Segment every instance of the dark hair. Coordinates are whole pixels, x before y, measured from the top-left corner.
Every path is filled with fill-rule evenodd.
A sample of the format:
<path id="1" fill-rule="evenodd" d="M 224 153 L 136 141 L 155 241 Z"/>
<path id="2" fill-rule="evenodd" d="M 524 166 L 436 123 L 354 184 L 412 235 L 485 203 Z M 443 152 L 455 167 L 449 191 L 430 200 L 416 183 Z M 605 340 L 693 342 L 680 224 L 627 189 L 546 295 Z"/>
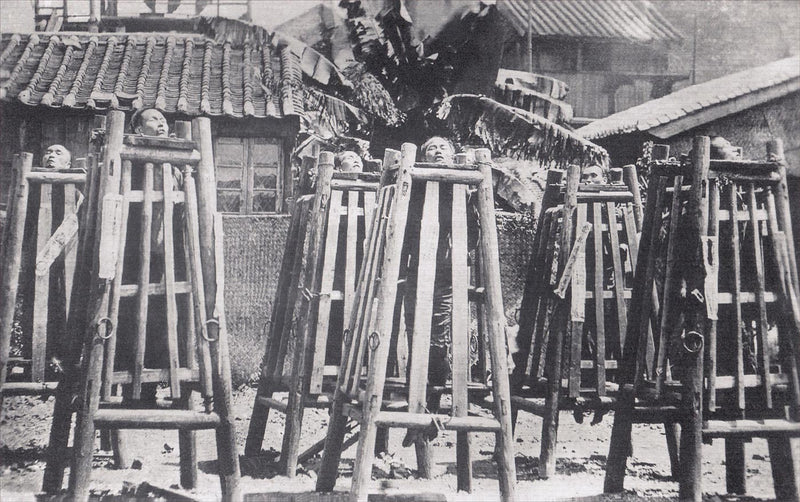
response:
<path id="1" fill-rule="evenodd" d="M 157 111 L 163 115 L 163 112 L 154 107 L 143 107 L 134 112 L 130 120 L 131 133 L 136 132 L 136 128 L 142 125 L 141 123 L 142 119 L 141 118 L 142 114 L 146 111 L 153 110 Z"/>

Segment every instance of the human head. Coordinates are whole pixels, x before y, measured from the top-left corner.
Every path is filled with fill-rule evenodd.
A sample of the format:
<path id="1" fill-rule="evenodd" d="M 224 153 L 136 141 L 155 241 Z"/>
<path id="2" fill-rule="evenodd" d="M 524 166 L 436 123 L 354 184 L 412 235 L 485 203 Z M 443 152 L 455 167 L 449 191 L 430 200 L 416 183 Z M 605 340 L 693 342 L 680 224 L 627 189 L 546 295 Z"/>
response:
<path id="1" fill-rule="evenodd" d="M 169 127 L 163 114 L 158 110 L 154 108 L 147 108 L 138 111 L 134 114 L 131 120 L 131 127 L 134 132 L 146 136 L 169 137 Z"/>
<path id="2" fill-rule="evenodd" d="M 453 163 L 454 149 L 453 144 L 446 138 L 439 136 L 433 136 L 424 143 L 421 148 L 423 157 L 425 162 L 446 163 Z"/>
<path id="3" fill-rule="evenodd" d="M 46 149 L 42 159 L 43 167 L 50 169 L 68 169 L 71 165 L 71 153 L 65 146 L 58 144 L 53 144 Z"/>
<path id="4" fill-rule="evenodd" d="M 597 164 L 593 164 L 584 167 L 581 171 L 581 183 L 588 184 L 602 184 L 606 182 L 605 171 L 601 165 Z"/>
<path id="5" fill-rule="evenodd" d="M 336 162 L 341 172 L 363 172 L 363 162 L 360 156 L 356 152 L 350 151 L 343 151 L 336 155 Z"/>
<path id="6" fill-rule="evenodd" d="M 717 159 L 728 160 L 737 158 L 739 155 L 738 149 L 732 145 L 730 141 L 721 136 L 713 136 L 710 141 L 710 157 L 713 159 Z"/>

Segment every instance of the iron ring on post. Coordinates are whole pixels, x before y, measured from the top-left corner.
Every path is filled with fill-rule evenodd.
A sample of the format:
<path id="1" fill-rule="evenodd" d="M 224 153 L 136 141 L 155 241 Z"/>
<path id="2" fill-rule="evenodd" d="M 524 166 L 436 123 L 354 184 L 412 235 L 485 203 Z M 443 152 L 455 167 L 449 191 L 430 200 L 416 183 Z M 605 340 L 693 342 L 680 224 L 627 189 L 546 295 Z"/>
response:
<path id="1" fill-rule="evenodd" d="M 102 317 L 96 322 L 95 332 L 98 337 L 103 340 L 107 340 L 112 336 L 114 327 L 113 323 L 109 317 Z M 101 334 L 100 329 L 103 324 L 107 325 L 106 326 L 106 331 L 105 335 Z"/>
<path id="2" fill-rule="evenodd" d="M 380 344 L 380 340 L 379 336 L 377 332 L 374 332 L 370 334 L 369 339 L 370 350 L 374 351 L 378 348 Z"/>
<path id="3" fill-rule="evenodd" d="M 695 331 L 690 331 L 683 334 L 681 337 L 684 350 L 691 354 L 696 354 L 700 352 L 703 348 L 704 342 L 703 335 Z"/>
<path id="4" fill-rule="evenodd" d="M 209 337 L 207 333 L 207 329 L 202 331 L 201 330 L 201 334 L 206 341 L 209 342 L 216 342 L 218 339 L 218 337 L 213 339 Z M 216 325 L 219 330 L 219 321 L 216 319 L 211 318 L 206 321 L 206 328 L 207 328 L 209 324 L 216 324 Z"/>

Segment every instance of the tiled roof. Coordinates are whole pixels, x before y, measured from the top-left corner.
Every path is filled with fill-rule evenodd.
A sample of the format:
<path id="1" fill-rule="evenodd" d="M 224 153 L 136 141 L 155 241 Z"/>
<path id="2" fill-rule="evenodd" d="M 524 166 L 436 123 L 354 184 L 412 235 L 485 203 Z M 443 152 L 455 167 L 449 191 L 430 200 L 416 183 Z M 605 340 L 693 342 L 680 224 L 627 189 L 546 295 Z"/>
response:
<path id="1" fill-rule="evenodd" d="M 645 0 L 497 0 L 497 8 L 511 23 L 520 35 L 526 34 L 528 27 L 528 4 L 532 9 L 531 21 L 533 36 L 552 36 L 621 39 L 639 42 L 678 41 L 682 38 L 681 33 L 668 22 L 651 3 Z"/>
<path id="2" fill-rule="evenodd" d="M 674 134 L 678 128 L 675 123 L 681 119 L 697 116 L 699 123 L 705 123 L 796 91 L 800 90 L 800 57 L 794 56 L 695 85 L 684 88 L 665 96 L 619 112 L 593 122 L 576 131 L 587 139 L 594 139 L 637 131 L 649 131 L 658 137 L 668 137 Z M 660 133 L 657 128 L 664 129 L 665 134 Z M 707 113 L 716 109 L 717 113 Z M 670 131 L 665 130 L 670 123 Z"/>
<path id="3" fill-rule="evenodd" d="M 0 99 L 8 101 L 16 100 L 28 105 L 101 110 L 110 108 L 127 109 L 154 107 L 168 113 L 179 112 L 187 115 L 277 117 L 303 114 L 302 70 L 297 56 L 287 47 L 277 48 L 269 44 L 258 45 L 246 43 L 234 48 L 229 41 L 221 44 L 200 35 L 190 34 L 112 33 L 34 33 L 30 34 L 3 34 L 0 38 Z"/>

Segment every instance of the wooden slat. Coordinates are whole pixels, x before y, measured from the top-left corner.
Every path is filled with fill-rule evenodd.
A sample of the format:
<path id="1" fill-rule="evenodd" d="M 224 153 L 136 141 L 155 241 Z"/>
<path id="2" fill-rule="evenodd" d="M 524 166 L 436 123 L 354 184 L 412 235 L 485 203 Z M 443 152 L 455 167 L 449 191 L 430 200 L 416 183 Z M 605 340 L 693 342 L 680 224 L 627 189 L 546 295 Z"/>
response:
<path id="1" fill-rule="evenodd" d="M 70 302 L 71 298 L 73 281 L 77 259 L 77 239 L 67 244 L 64 250 L 64 273 L 65 295 L 65 312 L 70 312 Z M 64 186 L 64 222 L 69 218 L 76 217 L 77 209 L 77 191 L 74 185 L 68 184 Z"/>
<path id="2" fill-rule="evenodd" d="M 376 199 L 376 193 L 371 191 L 364 193 L 364 209 L 365 233 L 369 229 L 365 227 L 367 227 L 373 219 L 374 215 Z"/>
<path id="3" fill-rule="evenodd" d="M 164 274 L 163 279 L 165 286 L 166 318 L 166 333 L 169 358 L 170 378 L 169 377 L 171 395 L 173 399 L 179 399 L 181 394 L 180 383 L 175 374 L 180 365 L 178 339 L 178 317 L 175 286 L 175 266 L 173 220 L 174 206 L 173 197 L 173 178 L 171 165 L 166 163 L 161 166 L 162 172 L 162 178 L 163 216 L 162 220 L 164 255 Z"/>
<path id="4" fill-rule="evenodd" d="M 620 253 L 620 242 L 617 224 L 609 224 L 609 230 L 611 253 L 614 277 L 614 287 L 616 307 L 616 311 L 620 335 L 619 346 L 624 348 L 625 344 L 625 334 L 627 330 L 627 307 L 624 298 L 624 276 Z M 616 222 L 616 208 L 615 204 L 611 202 L 606 202 L 607 217 L 609 222 Z"/>
<path id="5" fill-rule="evenodd" d="M 470 359 L 470 313 L 468 295 L 469 278 L 467 236 L 467 211 L 466 207 L 467 187 L 463 185 L 453 185 L 452 192 L 451 268 L 452 286 L 452 302 L 451 325 L 452 351 L 453 417 L 464 417 L 468 415 L 468 386 Z M 457 438 L 457 473 L 459 490 L 470 491 L 472 482 L 472 467 L 470 455 L 470 439 L 467 432 L 459 432 Z"/>
<path id="6" fill-rule="evenodd" d="M 140 380 L 144 383 L 155 383 L 169 380 L 169 369 L 144 369 Z M 179 368 L 175 373 L 178 379 L 182 382 L 195 382 L 199 381 L 200 375 L 199 371 L 195 369 L 183 368 Z M 130 371 L 114 371 L 111 375 L 109 380 L 112 385 L 121 384 L 131 384 L 133 380 L 133 373 Z"/>
<path id="7" fill-rule="evenodd" d="M 355 289 L 355 282 L 358 272 L 357 253 L 359 245 L 358 238 L 358 216 L 357 212 L 359 199 L 359 192 L 350 192 L 348 195 L 348 204 L 346 245 L 344 288 L 344 306 L 343 310 L 344 314 L 343 319 L 349 319 L 354 301 Z"/>
<path id="8" fill-rule="evenodd" d="M 324 368 L 330 322 L 331 300 L 330 292 L 333 288 L 336 269 L 337 251 L 339 247 L 340 227 L 342 222 L 341 211 L 343 192 L 339 190 L 332 190 L 330 197 L 330 202 L 328 207 L 327 224 L 324 247 L 320 251 L 322 255 L 321 279 L 316 324 L 316 334 L 314 341 L 313 361 L 311 371 L 311 383 L 310 392 L 319 393 L 322 389 L 322 372 Z"/>
<path id="9" fill-rule="evenodd" d="M 144 198 L 143 190 L 131 190 L 127 196 L 129 202 L 136 203 L 143 202 Z M 159 191 L 157 192 L 151 192 L 151 201 L 155 203 L 156 202 L 163 202 L 163 193 Z M 183 192 L 173 192 L 173 198 L 176 203 L 185 203 L 185 196 Z"/>
<path id="10" fill-rule="evenodd" d="M 534 331 L 533 346 L 530 357 L 533 362 L 528 365 L 531 369 L 529 376 L 533 379 L 537 379 L 543 375 L 549 332 L 546 328 L 549 323 L 548 312 L 552 314 L 552 298 L 547 294 L 542 294 L 539 298 Z M 554 209 L 549 217 L 549 227 L 544 241 L 543 258 L 540 262 L 541 268 L 538 279 L 545 284 L 549 284 L 548 280 L 551 263 L 555 258 L 555 244 L 558 233 L 558 219 L 559 213 Z"/>
<path id="11" fill-rule="evenodd" d="M 721 208 L 719 215 L 719 221 L 730 221 L 732 212 L 736 213 L 736 221 L 751 221 L 751 216 L 750 212 L 746 210 L 732 209 L 725 210 Z M 768 221 L 768 216 L 766 210 L 762 209 L 757 209 L 755 214 L 758 221 Z"/>
<path id="12" fill-rule="evenodd" d="M 50 270 L 48 269 L 43 275 L 36 275 L 34 287 L 33 311 L 32 341 L 31 346 L 32 354 L 31 377 L 34 382 L 44 381 L 45 375 L 48 315 L 48 301 L 50 285 Z M 53 212 L 52 203 L 53 187 L 49 184 L 43 184 L 39 187 L 40 193 L 40 201 L 38 213 L 36 252 L 37 256 L 42 252 L 52 232 Z"/>
<path id="13" fill-rule="evenodd" d="M 529 268 L 535 268 L 534 272 L 529 272 L 528 282 L 531 283 L 530 294 L 536 296 L 532 300 L 533 308 L 531 313 L 520 311 L 520 329 L 523 329 L 523 320 L 526 326 L 530 326 L 530 342 L 528 347 L 525 374 L 530 375 L 536 374 L 539 360 L 536 355 L 540 342 L 540 337 L 536 327 L 539 316 L 544 304 L 544 299 L 541 293 L 543 289 L 541 280 L 542 270 L 545 266 L 546 249 L 548 244 L 551 226 L 551 214 L 543 209 L 535 241 L 536 247 L 532 255 Z M 532 320 L 528 321 L 526 316 L 531 315 Z"/>
<path id="14" fill-rule="evenodd" d="M 708 335 L 705 345 L 705 357 L 707 363 L 704 367 L 706 383 L 706 395 L 704 402 L 708 411 L 713 412 L 716 408 L 717 345 L 717 318 L 708 320 Z M 710 265 L 719 269 L 719 254 L 718 250 L 719 228 L 720 194 L 719 184 L 717 180 L 709 180 L 709 213 L 708 236 L 716 239 L 713 244 L 713 253 Z M 717 292 L 719 281 L 714 277 L 714 284 L 704 289 L 707 302 L 716 302 L 718 296 Z M 704 245 L 704 257 L 708 251 L 705 246 L 709 246 L 710 242 Z"/>
<path id="15" fill-rule="evenodd" d="M 733 289 L 731 293 L 732 299 L 731 304 L 734 309 L 734 318 L 735 332 L 733 333 L 736 356 L 736 369 L 737 407 L 742 413 L 745 409 L 744 374 L 744 350 L 741 329 L 743 321 L 740 296 L 741 284 L 741 265 L 738 222 L 731 222 L 731 232 L 730 247 L 732 259 L 732 277 Z M 737 189 L 735 184 L 730 184 L 728 188 L 728 206 L 730 211 L 736 212 L 738 205 Z"/>
<path id="16" fill-rule="evenodd" d="M 425 409 L 431 335 L 431 321 L 433 313 L 434 287 L 437 265 L 436 261 L 439 231 L 438 213 L 439 199 L 439 182 L 428 182 L 425 186 L 425 195 L 419 239 L 419 255 L 415 301 L 414 324 L 411 345 L 409 384 L 409 413 L 422 413 Z M 411 292 L 406 291 L 406 296 Z"/>
<path id="17" fill-rule="evenodd" d="M 597 202 L 593 204 L 593 244 L 594 258 L 593 283 L 595 318 L 596 348 L 596 364 L 597 368 L 596 381 L 596 389 L 599 396 L 605 396 L 606 345 L 605 324 L 604 266 L 605 267 L 603 252 L 603 236 L 602 231 L 598 230 L 602 221 L 602 203 Z"/>
<path id="18" fill-rule="evenodd" d="M 756 276 L 756 293 L 759 316 L 758 329 L 758 335 L 760 362 L 764 388 L 764 404 L 768 409 L 772 409 L 771 381 L 768 334 L 769 326 L 767 318 L 766 305 L 764 300 L 765 284 L 763 256 L 761 246 L 761 226 L 756 216 L 757 203 L 754 183 L 749 183 L 747 188 L 749 212 L 751 216 L 753 253 Z"/>
<path id="19" fill-rule="evenodd" d="M 583 338 L 583 331 L 585 314 L 586 272 L 586 258 L 585 247 L 583 247 L 575 262 L 572 275 L 570 317 L 570 340 L 571 350 L 569 360 L 569 397 L 576 397 L 580 394 L 581 376 L 580 364 Z M 588 209 L 586 203 L 578 203 L 576 223 L 578 230 L 588 221 Z"/>
<path id="20" fill-rule="evenodd" d="M 140 289 L 138 284 L 125 284 L 120 287 L 119 297 L 123 298 L 137 296 L 139 293 Z M 149 283 L 145 289 L 147 295 L 152 296 L 164 295 L 166 291 L 165 285 L 162 283 Z M 192 291 L 191 283 L 188 281 L 176 281 L 174 285 L 176 295 L 177 294 L 184 294 L 191 293 Z"/>
<path id="21" fill-rule="evenodd" d="M 112 394 L 112 386 L 111 377 L 114 371 L 115 356 L 117 347 L 118 339 L 117 335 L 118 331 L 119 307 L 121 295 L 123 269 L 127 239 L 130 208 L 130 202 L 124 197 L 131 189 L 132 165 L 130 161 L 123 161 L 122 166 L 120 190 L 122 194 L 120 223 L 122 227 L 119 237 L 119 243 L 115 275 L 110 296 L 109 317 L 113 326 L 110 337 L 106 344 L 106 349 L 104 359 L 104 379 L 102 393 L 104 400 L 108 400 Z M 138 285 L 133 285 L 138 291 Z"/>
<path id="22" fill-rule="evenodd" d="M 132 410 L 110 409 L 100 409 L 95 413 L 94 422 L 97 428 L 134 429 L 214 429 L 220 424 L 220 417 L 215 413 L 205 413 L 197 411 L 183 410 Z"/>
<path id="23" fill-rule="evenodd" d="M 626 237 L 629 249 L 629 257 L 631 261 L 632 270 L 635 271 L 637 264 L 639 243 L 635 220 L 633 216 L 633 211 L 630 203 L 622 206 L 623 217 Z"/>
<path id="24" fill-rule="evenodd" d="M 132 393 L 133 399 L 137 400 L 141 398 L 141 373 L 144 368 L 146 345 L 148 306 L 148 296 L 144 290 L 150 282 L 151 245 L 153 212 L 153 195 L 154 167 L 153 163 L 145 163 L 143 181 L 143 199 L 141 215 L 141 231 L 138 251 L 140 260 L 137 284 L 139 288 L 137 300 L 135 358 L 134 363 L 134 375 Z"/>
<path id="25" fill-rule="evenodd" d="M 682 184 L 683 176 L 676 176 L 673 185 L 674 189 L 670 212 L 670 227 L 667 248 L 666 267 L 662 308 L 659 330 L 658 359 L 657 365 L 656 394 L 660 393 L 667 371 L 667 360 L 668 346 L 675 316 L 673 310 L 673 291 L 678 287 L 677 280 L 678 275 L 676 251 L 678 230 L 681 219 L 681 199 L 679 195 Z M 661 228 L 657 217 L 655 221 L 657 225 L 654 230 Z"/>

